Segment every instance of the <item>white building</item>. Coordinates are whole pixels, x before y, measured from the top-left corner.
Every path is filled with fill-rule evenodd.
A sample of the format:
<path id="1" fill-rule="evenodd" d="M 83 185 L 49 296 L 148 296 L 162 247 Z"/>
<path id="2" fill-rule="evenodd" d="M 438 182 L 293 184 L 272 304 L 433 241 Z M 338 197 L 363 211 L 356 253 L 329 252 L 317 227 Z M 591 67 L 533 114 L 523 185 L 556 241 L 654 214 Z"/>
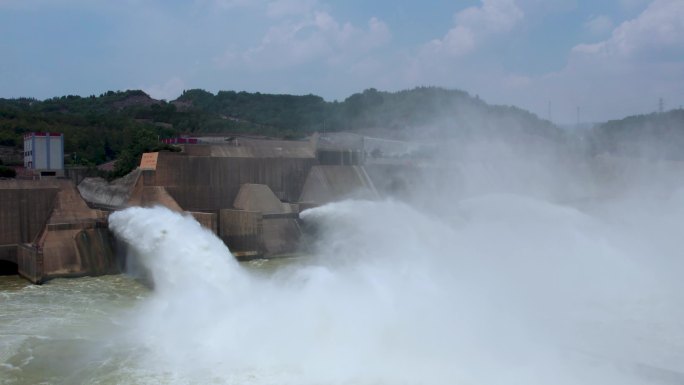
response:
<path id="1" fill-rule="evenodd" d="M 33 170 L 41 176 L 64 176 L 64 135 L 60 133 L 38 132 L 36 133 L 27 133 L 24 137 L 24 166 L 26 169 Z"/>

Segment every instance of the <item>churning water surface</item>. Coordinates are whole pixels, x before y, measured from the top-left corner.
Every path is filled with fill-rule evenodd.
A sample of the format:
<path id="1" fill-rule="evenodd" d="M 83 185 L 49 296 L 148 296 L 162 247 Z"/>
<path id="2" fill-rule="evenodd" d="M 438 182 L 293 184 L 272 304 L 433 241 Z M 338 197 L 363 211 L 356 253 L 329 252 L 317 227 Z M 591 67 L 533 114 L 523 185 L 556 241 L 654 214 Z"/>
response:
<path id="1" fill-rule="evenodd" d="M 0 279 L 0 384 L 54 383 L 247 384 L 668 384 L 683 383 L 684 336 L 678 264 L 673 262 L 679 251 L 676 232 L 661 231 L 684 217 L 683 211 L 663 210 L 658 205 L 628 213 L 608 205 L 583 209 L 512 195 L 490 195 L 461 201 L 430 216 L 401 202 L 344 201 L 304 212 L 303 219 L 317 226 L 317 240 L 310 248 L 314 257 L 272 266 L 263 262 L 246 265 L 237 263 L 219 239 L 188 217 L 160 208 L 132 208 L 111 215 L 109 224 L 117 237 L 129 245 L 130 256 L 153 284 L 151 290 L 128 275 L 52 281 L 43 286 L 31 286 L 9 276 Z M 682 204 L 681 194 L 670 198 Z M 651 229 L 641 226 L 647 219 Z"/>

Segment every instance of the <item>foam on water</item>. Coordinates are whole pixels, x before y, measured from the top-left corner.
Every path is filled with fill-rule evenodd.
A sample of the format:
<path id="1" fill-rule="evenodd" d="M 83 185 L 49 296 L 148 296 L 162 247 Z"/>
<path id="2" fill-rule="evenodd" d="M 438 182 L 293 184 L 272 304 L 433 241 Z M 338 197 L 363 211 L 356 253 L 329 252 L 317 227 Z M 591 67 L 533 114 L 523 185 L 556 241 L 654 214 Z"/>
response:
<path id="1" fill-rule="evenodd" d="M 425 214 L 401 202 L 344 201 L 303 212 L 301 217 L 319 228 L 313 259 L 284 268 L 269 278 L 252 274 L 237 264 L 225 245 L 191 218 L 162 208 L 131 208 L 110 215 L 110 227 L 151 274 L 155 289 L 131 318 L 125 340 L 145 350 L 137 364 L 141 371 L 169 382 L 283 384 L 624 384 L 645 382 L 631 367 L 635 364 L 675 370 L 674 363 L 684 358 L 684 344 L 675 328 L 683 317 L 675 311 L 666 287 L 652 275 L 644 274 L 637 249 L 628 245 L 614 225 L 572 208 L 519 196 L 502 194 L 484 196 L 455 203 L 448 218 Z M 663 343 L 664 336 L 675 342 Z"/>

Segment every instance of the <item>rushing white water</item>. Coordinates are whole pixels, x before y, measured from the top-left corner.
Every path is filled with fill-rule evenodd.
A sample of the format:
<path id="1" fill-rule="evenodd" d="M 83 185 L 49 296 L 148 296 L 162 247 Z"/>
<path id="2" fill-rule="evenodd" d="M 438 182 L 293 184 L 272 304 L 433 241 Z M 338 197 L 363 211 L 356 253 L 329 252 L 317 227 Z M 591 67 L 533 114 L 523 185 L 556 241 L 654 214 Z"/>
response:
<path id="1" fill-rule="evenodd" d="M 137 382 L 269 384 L 614 384 L 671 383 L 682 379 L 678 373 L 684 360 L 683 316 L 675 277 L 662 274 L 679 253 L 671 233 L 642 232 L 643 220 L 660 229 L 683 217 L 681 212 L 637 211 L 627 214 L 605 205 L 585 211 L 515 195 L 495 194 L 454 202 L 447 216 L 427 215 L 402 202 L 344 201 L 303 212 L 303 219 L 317 225 L 320 234 L 311 259 L 292 264 L 267 278 L 248 272 L 235 262 L 225 245 L 191 218 L 162 208 L 131 208 L 110 215 L 110 227 L 151 275 L 155 289 L 124 322 L 123 344 L 142 348 L 136 362 Z M 683 195 L 674 194 L 662 208 L 684 203 Z"/>

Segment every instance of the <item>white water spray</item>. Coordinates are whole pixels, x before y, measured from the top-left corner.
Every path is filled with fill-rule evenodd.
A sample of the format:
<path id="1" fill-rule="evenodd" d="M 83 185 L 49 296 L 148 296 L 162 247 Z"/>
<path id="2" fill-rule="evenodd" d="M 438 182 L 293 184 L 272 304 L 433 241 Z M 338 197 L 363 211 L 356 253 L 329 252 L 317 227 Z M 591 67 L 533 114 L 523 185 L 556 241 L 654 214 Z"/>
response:
<path id="1" fill-rule="evenodd" d="M 236 263 L 223 244 L 191 218 L 160 208 L 132 208 L 110 215 L 110 226 L 151 273 L 156 288 L 132 320 L 131 343 L 144 345 L 146 359 L 139 364 L 148 372 L 165 373 L 168 380 L 181 383 L 328 384 L 644 384 L 643 367 L 650 380 L 656 384 L 662 371 L 675 370 L 674 362 L 684 357 L 682 350 L 665 347 L 663 336 L 678 336 L 675 325 L 682 319 L 652 277 L 641 273 L 639 261 L 612 227 L 574 209 L 512 195 L 491 195 L 459 202 L 451 220 L 435 220 L 400 202 L 340 202 L 304 212 L 303 219 L 316 223 L 320 231 L 313 261 L 292 264 L 268 279 L 251 274 Z"/>

